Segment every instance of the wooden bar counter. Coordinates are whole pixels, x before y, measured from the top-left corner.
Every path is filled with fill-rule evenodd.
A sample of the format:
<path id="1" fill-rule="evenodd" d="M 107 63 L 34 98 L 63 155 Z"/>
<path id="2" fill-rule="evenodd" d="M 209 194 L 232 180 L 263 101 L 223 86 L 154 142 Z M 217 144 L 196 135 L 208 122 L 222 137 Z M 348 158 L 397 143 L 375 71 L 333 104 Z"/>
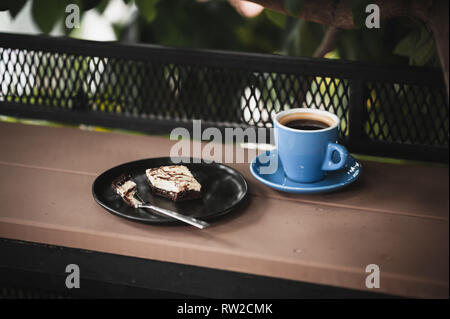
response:
<path id="1" fill-rule="evenodd" d="M 110 214 L 100 207 L 92 198 L 91 187 L 97 175 L 112 167 L 125 162 L 152 157 L 169 156 L 171 147 L 175 142 L 163 137 L 97 132 L 72 128 L 47 127 L 3 122 L 0 127 L 0 238 L 60 246 L 166 262 L 323 285 L 407 297 L 433 297 L 448 298 L 449 252 L 449 173 L 447 167 L 389 164 L 362 160 L 363 172 L 359 181 L 347 188 L 337 192 L 320 195 L 293 195 L 274 191 L 256 181 L 250 173 L 248 164 L 228 164 L 241 172 L 249 184 L 250 195 L 246 204 L 229 216 L 213 221 L 210 228 L 201 230 L 188 226 L 154 226 L 129 221 Z M 370 264 L 377 264 L 380 270 L 380 288 L 366 289 L 366 266 Z M 4 266 L 9 262 L 5 258 L 0 257 Z M 131 268 L 121 272 L 133 272 Z"/>

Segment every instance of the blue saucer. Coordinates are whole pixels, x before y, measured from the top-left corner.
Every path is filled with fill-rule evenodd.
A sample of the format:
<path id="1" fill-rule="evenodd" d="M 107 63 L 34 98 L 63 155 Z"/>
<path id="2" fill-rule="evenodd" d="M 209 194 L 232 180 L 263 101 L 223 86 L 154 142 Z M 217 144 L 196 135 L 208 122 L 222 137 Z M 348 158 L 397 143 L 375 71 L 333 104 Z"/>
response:
<path id="1" fill-rule="evenodd" d="M 347 162 L 343 169 L 337 171 L 327 172 L 325 177 L 319 181 L 311 183 L 301 183 L 290 180 L 285 175 L 281 162 L 279 160 L 277 171 L 271 174 L 260 174 L 260 168 L 269 165 L 267 164 L 262 164 L 260 160 L 263 153 L 254 158 L 250 165 L 250 170 L 254 177 L 265 185 L 277 190 L 290 193 L 304 193 L 308 194 L 315 193 L 323 193 L 333 191 L 345 187 L 358 179 L 362 171 L 362 166 L 349 153 Z M 266 152 L 271 161 L 278 156 L 277 151 L 275 150 Z"/>

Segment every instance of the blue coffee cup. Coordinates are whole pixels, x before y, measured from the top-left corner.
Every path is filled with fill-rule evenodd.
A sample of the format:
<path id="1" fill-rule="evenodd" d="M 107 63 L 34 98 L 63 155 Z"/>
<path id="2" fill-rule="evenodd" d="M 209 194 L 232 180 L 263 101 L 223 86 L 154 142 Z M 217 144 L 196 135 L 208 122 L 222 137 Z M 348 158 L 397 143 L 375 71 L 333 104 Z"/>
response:
<path id="1" fill-rule="evenodd" d="M 347 160 L 348 152 L 345 147 L 337 143 L 339 135 L 339 118 L 335 115 L 329 112 L 317 109 L 297 108 L 284 111 L 277 114 L 274 119 L 274 136 L 279 158 L 283 167 L 286 176 L 293 181 L 304 183 L 312 183 L 320 180 L 325 176 L 325 172 L 342 169 L 345 165 Z M 307 122 L 324 124 L 314 129 L 299 129 L 291 123 L 309 123 Z"/>

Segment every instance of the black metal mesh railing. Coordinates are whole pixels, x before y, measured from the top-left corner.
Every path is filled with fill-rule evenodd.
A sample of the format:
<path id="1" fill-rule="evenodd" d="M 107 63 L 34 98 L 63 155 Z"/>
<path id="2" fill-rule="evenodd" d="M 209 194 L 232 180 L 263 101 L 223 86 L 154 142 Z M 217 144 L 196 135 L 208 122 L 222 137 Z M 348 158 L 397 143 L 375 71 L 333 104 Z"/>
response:
<path id="1" fill-rule="evenodd" d="M 348 124 L 345 116 L 348 112 L 348 81 L 342 79 L 300 75 L 292 73 L 257 72 L 184 64 L 144 62 L 113 58 L 72 55 L 29 50 L 0 48 L 1 92 L 2 100 L 7 102 L 64 109 L 75 111 L 84 111 L 183 120 L 201 119 L 209 122 L 254 125 L 260 127 L 272 127 L 272 116 L 282 110 L 294 107 L 312 107 L 325 109 L 335 113 L 342 117 L 343 134 L 348 133 Z"/>
<path id="2" fill-rule="evenodd" d="M 32 36 L 0 34 L 0 113 L 21 116 L 134 129 L 150 132 L 168 132 L 178 125 L 186 126 L 192 119 L 200 119 L 212 126 L 272 127 L 273 115 L 282 110 L 297 107 L 320 108 L 335 113 L 341 120 L 341 139 L 352 151 L 378 155 L 448 161 L 448 142 L 449 136 L 448 105 L 445 87 L 439 70 L 410 68 L 381 68 L 345 62 L 294 58 L 264 55 L 188 50 L 150 46 L 137 46 Z"/>
<path id="3" fill-rule="evenodd" d="M 446 104 L 446 97 L 440 88 L 435 88 L 395 83 L 369 82 L 367 85 L 369 96 L 367 100 L 367 119 L 365 129 L 366 134 L 373 140 L 387 141 L 391 143 L 428 145 L 443 146 L 448 146 L 449 136 L 449 123 L 448 119 L 449 115 L 448 108 Z"/>

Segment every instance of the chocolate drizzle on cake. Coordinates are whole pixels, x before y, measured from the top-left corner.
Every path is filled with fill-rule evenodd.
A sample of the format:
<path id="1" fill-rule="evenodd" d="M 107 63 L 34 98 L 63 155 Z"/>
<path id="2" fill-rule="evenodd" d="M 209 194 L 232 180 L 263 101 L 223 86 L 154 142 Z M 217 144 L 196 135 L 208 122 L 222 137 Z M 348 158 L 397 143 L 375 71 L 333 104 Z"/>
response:
<path id="1" fill-rule="evenodd" d="M 164 166 L 156 168 L 147 169 L 146 174 L 153 193 L 176 201 L 186 200 L 200 198 L 201 196 L 201 186 L 186 166 L 180 165 L 171 165 L 169 166 Z"/>

